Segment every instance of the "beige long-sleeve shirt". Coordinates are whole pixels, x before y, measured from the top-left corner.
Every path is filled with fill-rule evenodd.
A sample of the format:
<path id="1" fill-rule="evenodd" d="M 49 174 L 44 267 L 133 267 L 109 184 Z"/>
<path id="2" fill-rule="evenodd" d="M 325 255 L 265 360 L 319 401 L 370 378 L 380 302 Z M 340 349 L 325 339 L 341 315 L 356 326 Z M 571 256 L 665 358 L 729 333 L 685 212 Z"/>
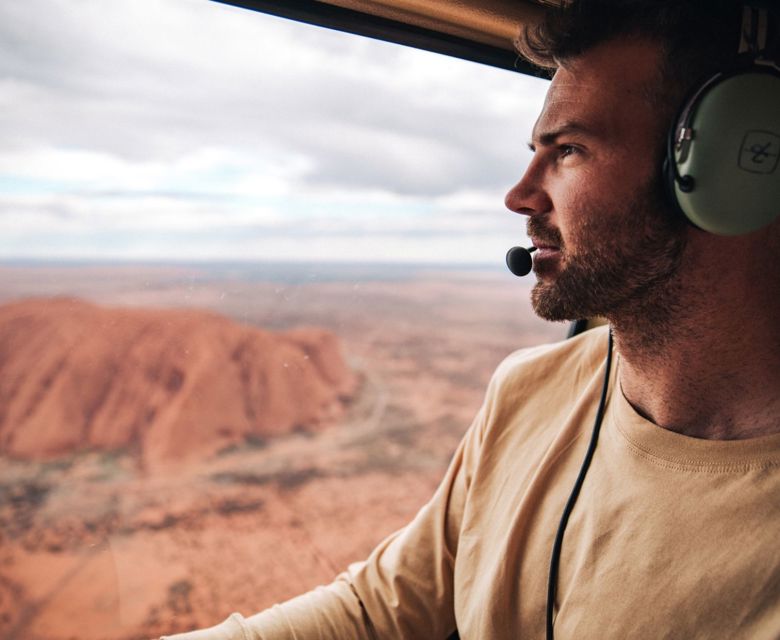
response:
<path id="1" fill-rule="evenodd" d="M 511 640 L 544 638 L 546 587 L 551 548 L 561 513 L 587 448 L 602 383 L 608 335 L 596 329 L 564 343 L 521 351 L 508 358 L 495 373 L 483 406 L 461 444 L 436 494 L 409 525 L 381 543 L 366 561 L 354 565 L 331 584 L 246 619 L 237 614 L 212 629 L 176 636 L 176 640 L 227 639 L 297 640 L 369 638 L 445 639 L 456 627 L 464 640 Z M 698 440 L 664 430 L 638 416 L 615 384 L 621 358 L 617 354 L 598 448 L 565 534 L 561 559 L 555 622 L 556 638 L 780 639 L 780 435 L 737 441 Z"/>

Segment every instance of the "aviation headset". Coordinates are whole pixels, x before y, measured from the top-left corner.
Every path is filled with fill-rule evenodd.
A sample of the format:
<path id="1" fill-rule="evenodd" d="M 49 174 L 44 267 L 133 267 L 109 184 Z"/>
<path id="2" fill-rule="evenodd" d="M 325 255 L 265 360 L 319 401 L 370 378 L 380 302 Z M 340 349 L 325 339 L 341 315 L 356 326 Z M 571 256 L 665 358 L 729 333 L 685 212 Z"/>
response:
<path id="1" fill-rule="evenodd" d="M 778 67 L 778 33 L 771 34 L 768 11 L 745 5 L 739 52 L 732 66 L 715 74 L 696 88 L 682 106 L 668 135 L 664 171 L 667 190 L 673 203 L 692 224 L 708 232 L 729 236 L 750 233 L 772 222 L 780 213 L 780 71 Z"/>
<path id="2" fill-rule="evenodd" d="M 674 206 L 695 226 L 712 233 L 729 236 L 746 234 L 766 226 L 780 215 L 780 41 L 780 35 L 776 32 L 770 36 L 768 11 L 753 6 L 758 2 L 744 2 L 740 48 L 734 65 L 713 75 L 695 89 L 684 103 L 669 132 L 663 169 L 668 194 Z M 553 544 L 547 586 L 546 639 L 553 640 L 554 607 L 561 550 L 565 529 L 594 454 L 605 409 L 614 342 L 610 333 L 602 390 L 589 445 L 573 488 L 565 505 Z"/>

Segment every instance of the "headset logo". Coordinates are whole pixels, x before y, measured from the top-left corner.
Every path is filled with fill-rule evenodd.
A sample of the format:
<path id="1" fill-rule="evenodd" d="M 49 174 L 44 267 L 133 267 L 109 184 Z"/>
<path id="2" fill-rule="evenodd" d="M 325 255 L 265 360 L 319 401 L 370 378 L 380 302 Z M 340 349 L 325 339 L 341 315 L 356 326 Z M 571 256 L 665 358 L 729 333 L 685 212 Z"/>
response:
<path id="1" fill-rule="evenodd" d="M 777 167 L 780 156 L 780 136 L 772 132 L 757 130 L 751 130 L 746 133 L 742 141 L 739 157 L 739 167 L 747 172 L 767 174 L 773 173 Z"/>

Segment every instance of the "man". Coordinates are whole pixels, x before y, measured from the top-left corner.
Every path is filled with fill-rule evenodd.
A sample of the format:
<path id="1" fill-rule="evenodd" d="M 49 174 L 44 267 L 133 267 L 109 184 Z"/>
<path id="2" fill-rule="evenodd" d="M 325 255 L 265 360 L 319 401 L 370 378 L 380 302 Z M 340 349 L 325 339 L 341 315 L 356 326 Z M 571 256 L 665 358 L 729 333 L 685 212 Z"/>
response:
<path id="1" fill-rule="evenodd" d="M 524 39 L 519 48 L 532 59 L 558 67 L 530 142 L 535 155 L 521 181 L 506 195 L 507 208 L 527 216 L 529 234 L 536 248 L 533 302 L 538 314 L 555 321 L 603 314 L 610 322 L 615 348 L 598 445 L 564 535 L 553 607 L 555 636 L 559 638 L 780 638 L 780 427 L 780 220 L 746 236 L 720 237 L 692 227 L 667 203 L 660 178 L 664 141 L 674 111 L 699 77 L 712 73 L 732 51 L 729 38 L 711 30 L 730 23 L 724 2 L 696 11 L 682 3 L 583 1 Z M 436 495 L 406 528 L 381 543 L 366 562 L 354 565 L 334 583 L 245 620 L 235 614 L 223 624 L 182 638 L 395 638 L 444 639 L 457 629 L 463 639 L 544 638 L 550 556 L 560 519 L 586 451 L 605 372 L 607 330 L 596 330 L 564 343 L 517 352 L 499 366 L 477 418 L 461 444 Z"/>

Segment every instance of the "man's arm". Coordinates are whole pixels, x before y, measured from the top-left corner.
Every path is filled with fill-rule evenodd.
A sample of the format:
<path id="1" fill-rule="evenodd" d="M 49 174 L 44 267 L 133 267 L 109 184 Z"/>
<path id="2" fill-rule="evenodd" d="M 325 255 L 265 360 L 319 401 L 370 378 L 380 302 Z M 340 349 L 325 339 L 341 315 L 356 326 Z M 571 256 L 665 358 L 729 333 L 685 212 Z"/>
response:
<path id="1" fill-rule="evenodd" d="M 433 497 L 420 511 L 411 523 L 379 544 L 366 561 L 352 565 L 333 582 L 248 618 L 234 614 L 217 627 L 168 637 L 173 640 L 271 640 L 361 638 L 445 639 L 455 628 L 453 601 L 453 572 L 463 511 L 483 436 L 485 408 L 483 407 L 456 451 L 445 476 Z"/>

